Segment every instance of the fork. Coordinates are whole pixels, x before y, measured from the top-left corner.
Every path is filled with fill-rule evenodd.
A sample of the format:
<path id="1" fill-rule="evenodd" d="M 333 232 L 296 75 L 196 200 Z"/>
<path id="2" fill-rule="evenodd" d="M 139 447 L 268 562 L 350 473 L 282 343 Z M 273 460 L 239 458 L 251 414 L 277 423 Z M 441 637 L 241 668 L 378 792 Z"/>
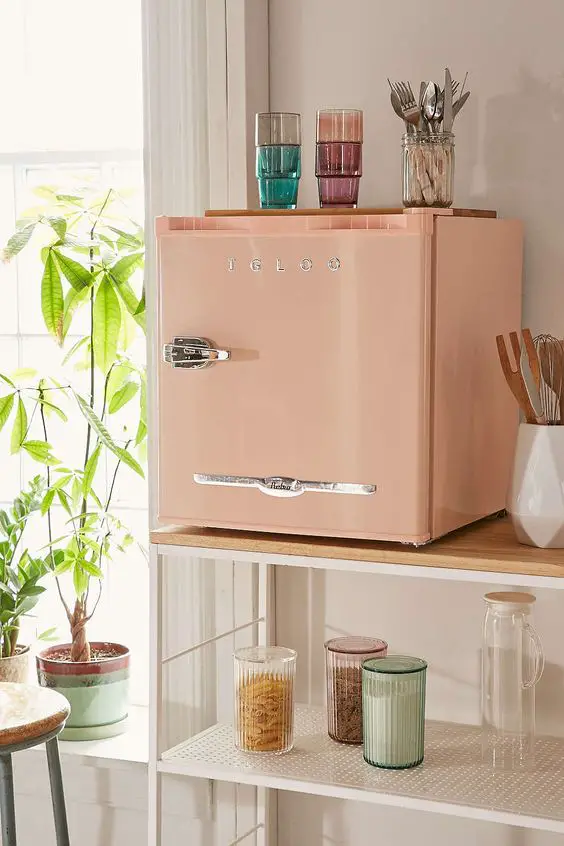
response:
<path id="1" fill-rule="evenodd" d="M 394 91 L 399 99 L 403 116 L 405 122 L 414 126 L 420 130 L 422 121 L 421 110 L 414 97 L 410 83 L 398 82 L 393 84 L 388 80 L 391 90 Z"/>

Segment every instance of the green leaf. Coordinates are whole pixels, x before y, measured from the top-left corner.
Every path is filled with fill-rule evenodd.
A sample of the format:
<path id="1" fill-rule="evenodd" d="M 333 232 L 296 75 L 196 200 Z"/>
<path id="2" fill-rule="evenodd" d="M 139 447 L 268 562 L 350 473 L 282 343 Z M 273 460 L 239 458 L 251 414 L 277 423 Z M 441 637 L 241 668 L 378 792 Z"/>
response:
<path id="1" fill-rule="evenodd" d="M 82 498 L 82 486 L 81 482 L 78 477 L 74 477 L 71 492 L 72 505 L 76 509 L 78 509 L 80 502 Z"/>
<path id="2" fill-rule="evenodd" d="M 121 257 L 115 262 L 111 268 L 111 273 L 115 280 L 120 284 L 127 282 L 134 272 L 143 265 L 144 257 L 144 250 L 139 250 Z"/>
<path id="3" fill-rule="evenodd" d="M 57 464 L 60 461 L 52 454 L 50 444 L 43 441 L 31 440 L 22 442 L 21 446 L 34 460 L 47 465 Z"/>
<path id="4" fill-rule="evenodd" d="M 28 243 L 34 231 L 38 221 L 37 219 L 18 221 L 16 233 L 10 237 L 5 247 L 0 253 L 0 258 L 7 262 L 14 258 Z"/>
<path id="5" fill-rule="evenodd" d="M 101 445 L 98 444 L 89 458 L 85 467 L 82 485 L 82 489 L 84 497 L 88 496 L 91 490 L 97 467 L 101 451 Z"/>
<path id="6" fill-rule="evenodd" d="M 68 571 L 72 568 L 74 563 L 74 559 L 68 559 L 66 558 L 58 564 L 56 566 L 53 571 L 54 575 L 57 576 L 61 575 Z"/>
<path id="7" fill-rule="evenodd" d="M 75 393 L 75 397 L 82 412 L 85 417 L 98 436 L 101 442 L 115 455 L 143 478 L 144 474 L 142 469 L 138 462 L 125 450 L 117 445 L 113 439 L 105 426 L 88 404 L 81 396 Z"/>
<path id="8" fill-rule="evenodd" d="M 112 226 L 108 226 L 107 228 L 118 236 L 117 246 L 121 251 L 124 247 L 136 250 L 143 246 L 143 242 L 140 238 L 133 234 Z"/>
<path id="9" fill-rule="evenodd" d="M 135 437 L 135 446 L 139 446 L 143 442 L 146 437 L 147 433 L 147 427 L 144 421 L 140 419 Z"/>
<path id="10" fill-rule="evenodd" d="M 47 185 L 38 186 L 32 189 L 32 193 L 36 196 L 41 198 L 47 200 L 52 203 L 54 200 L 56 195 L 55 188 L 52 186 Z"/>
<path id="11" fill-rule="evenodd" d="M 38 597 L 34 596 L 27 596 L 29 597 L 24 597 L 22 601 L 17 604 L 13 613 L 14 619 L 27 613 L 31 610 L 37 605 Z"/>
<path id="12" fill-rule="evenodd" d="M 63 332 L 65 338 L 71 326 L 74 314 L 87 300 L 90 294 L 90 288 L 84 288 L 77 292 L 74 288 L 70 288 L 65 296 L 64 305 Z"/>
<path id="13" fill-rule="evenodd" d="M 18 368 L 12 373 L 13 378 L 18 380 L 33 379 L 38 375 L 38 371 L 34 368 L 26 367 Z"/>
<path id="14" fill-rule="evenodd" d="M 88 576 L 78 560 L 76 561 L 73 571 L 73 581 L 75 592 L 78 598 L 82 597 L 88 588 Z"/>
<path id="15" fill-rule="evenodd" d="M 47 414 L 50 412 L 56 413 L 59 418 L 65 422 L 68 422 L 68 417 L 62 409 L 50 402 L 41 397 L 38 400 L 45 409 Z"/>
<path id="16" fill-rule="evenodd" d="M 64 316 L 64 300 L 60 275 L 51 250 L 46 259 L 41 285 L 41 299 L 43 316 L 47 329 L 56 339 L 61 346 L 64 338 L 63 322 Z"/>
<path id="17" fill-rule="evenodd" d="M 82 559 L 81 564 L 85 571 L 90 575 L 94 577 L 99 579 L 103 578 L 103 573 L 101 569 L 93 563 L 86 559 Z"/>
<path id="18" fill-rule="evenodd" d="M 143 439 L 139 444 L 137 448 L 137 452 L 139 460 L 142 464 L 147 464 L 147 439 Z"/>
<path id="19" fill-rule="evenodd" d="M 41 586 L 28 583 L 22 586 L 18 594 L 18 599 L 21 597 L 29 597 L 38 596 L 45 592 L 46 588 Z"/>
<path id="20" fill-rule="evenodd" d="M 78 291 L 91 286 L 94 280 L 94 276 L 88 269 L 78 262 L 65 255 L 59 250 L 53 250 L 59 268 L 74 290 Z"/>
<path id="21" fill-rule="evenodd" d="M 141 466 L 137 461 L 126 449 L 117 447 L 119 448 L 115 454 L 121 459 L 121 461 L 129 466 L 133 470 L 141 476 L 141 478 L 145 478 L 144 472 Z"/>
<path id="22" fill-rule="evenodd" d="M 44 641 L 53 641 L 57 639 L 55 635 L 56 635 L 57 630 L 56 626 L 46 630 L 37 635 L 37 640 Z"/>
<path id="23" fill-rule="evenodd" d="M 119 343 L 119 347 L 122 352 L 126 352 L 135 341 L 139 333 L 139 327 L 135 320 L 130 314 L 120 297 L 120 301 L 122 313 L 122 319 Z"/>
<path id="24" fill-rule="evenodd" d="M 23 401 L 20 396 L 18 399 L 18 404 L 11 436 L 11 454 L 14 454 L 20 451 L 22 444 L 27 432 L 28 419 L 26 409 Z"/>
<path id="25" fill-rule="evenodd" d="M 135 293 L 129 283 L 125 281 L 121 282 L 113 276 L 111 270 L 108 275 L 112 279 L 119 294 L 130 315 L 134 318 L 137 324 L 146 332 L 146 316 L 144 312 L 137 314 L 139 306 L 139 301 Z"/>
<path id="26" fill-rule="evenodd" d="M 8 536 L 11 534 L 12 529 L 12 525 L 8 516 L 5 510 L 0 510 L 0 527 L 5 535 Z"/>
<path id="27" fill-rule="evenodd" d="M 94 330 L 93 339 L 95 360 L 97 365 L 105 375 L 116 358 L 118 341 L 121 319 L 121 312 L 118 300 L 112 285 L 108 277 L 104 276 L 98 288 L 94 304 Z"/>
<path id="28" fill-rule="evenodd" d="M 50 226 L 57 235 L 59 239 L 63 239 L 65 237 L 67 229 L 67 221 L 62 217 L 54 217 L 49 216 L 45 217 L 41 217 L 41 222 Z"/>
<path id="29" fill-rule="evenodd" d="M 56 490 L 64 488 L 73 478 L 72 474 L 65 474 L 58 479 L 53 483 L 51 487 Z"/>
<path id="30" fill-rule="evenodd" d="M 115 413 L 125 405 L 137 394 L 139 387 L 138 383 L 132 380 L 130 380 L 123 385 L 120 389 L 115 392 L 109 404 L 109 413 L 111 414 Z"/>
<path id="31" fill-rule="evenodd" d="M 65 490 L 59 489 L 57 491 L 57 496 L 61 505 L 69 516 L 72 517 L 71 498 Z"/>
<path id="32" fill-rule="evenodd" d="M 69 361 L 79 350 L 83 346 L 89 342 L 90 338 L 89 336 L 84 336 L 74 343 L 65 355 L 62 362 L 62 366 L 65 366 Z"/>
<path id="33" fill-rule="evenodd" d="M 66 203 L 82 208 L 84 204 L 84 197 L 80 195 L 76 194 L 57 193 L 56 198 L 59 202 Z"/>
<path id="34" fill-rule="evenodd" d="M 136 317 L 145 313 L 146 307 L 146 303 L 145 290 L 143 287 L 142 295 L 134 315 Z"/>
<path id="35" fill-rule="evenodd" d="M 16 386 L 13 381 L 9 379 L 6 375 L 0 373 L 0 380 L 1 380 L 7 384 L 15 390 L 16 390 Z"/>
<path id="36" fill-rule="evenodd" d="M 50 508 L 51 506 L 56 492 L 54 488 L 50 488 L 47 492 L 44 497 L 41 506 L 41 515 L 44 516 Z"/>
<path id="37" fill-rule="evenodd" d="M 14 402 L 14 398 L 15 394 L 11 394 L 0 398 L 0 432 L 8 420 L 8 419 L 12 410 Z"/>

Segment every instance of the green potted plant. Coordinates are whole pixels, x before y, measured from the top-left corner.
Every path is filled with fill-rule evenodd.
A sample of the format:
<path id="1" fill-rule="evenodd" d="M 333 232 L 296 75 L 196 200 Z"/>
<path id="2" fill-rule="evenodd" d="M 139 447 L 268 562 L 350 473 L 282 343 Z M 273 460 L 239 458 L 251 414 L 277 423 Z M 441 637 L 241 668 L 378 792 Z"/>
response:
<path id="1" fill-rule="evenodd" d="M 32 557 L 22 542 L 26 527 L 31 516 L 40 510 L 45 491 L 45 480 L 40 476 L 36 476 L 25 490 L 16 497 L 10 509 L 0 511 L 0 682 L 24 682 L 28 680 L 30 646 L 19 642 L 21 619 L 34 608 L 45 588 L 39 583 L 50 570 L 45 557 Z M 46 637 L 51 633 L 47 632 L 42 637 Z"/>
<path id="2" fill-rule="evenodd" d="M 106 737 L 123 731 L 126 719 L 130 653 L 126 645 L 89 641 L 86 628 L 100 602 L 103 574 L 117 551 L 123 552 L 135 540 L 112 509 L 116 484 L 122 473 L 134 473 L 143 479 L 146 456 L 146 376 L 144 363 L 131 352 L 145 331 L 145 303 L 139 271 L 143 267 L 144 247 L 142 228 L 125 216 L 119 196 L 111 190 L 99 198 L 86 191 L 67 194 L 43 187 L 40 192 L 44 202 L 19 221 L 2 254 L 8 260 L 35 244 L 41 261 L 40 296 L 44 324 L 61 350 L 61 372 L 49 375 L 25 372 L 17 378 L 2 377 L 7 389 L 0 401 L 0 426 L 12 425 L 12 452 L 22 451 L 45 467 L 47 485 L 41 504 L 47 531 L 47 559 L 71 631 L 68 642 L 45 649 L 37 658 L 39 683 L 59 690 L 70 700 L 71 712 L 64 735 L 68 738 Z M 76 431 L 82 431 L 81 460 L 74 459 L 67 447 Z M 85 313 L 87 329 L 80 333 L 79 327 Z M 63 531 L 53 529 L 64 515 Z M 67 336 L 79 337 L 68 347 Z M 87 389 L 79 389 L 86 375 Z"/>

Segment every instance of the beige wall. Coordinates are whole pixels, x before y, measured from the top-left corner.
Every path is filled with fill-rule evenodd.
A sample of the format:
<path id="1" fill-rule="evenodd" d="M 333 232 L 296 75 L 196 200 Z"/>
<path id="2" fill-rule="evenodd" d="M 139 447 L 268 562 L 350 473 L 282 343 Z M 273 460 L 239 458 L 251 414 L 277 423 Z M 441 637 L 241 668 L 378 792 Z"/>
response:
<path id="1" fill-rule="evenodd" d="M 390 107 L 387 79 L 409 79 L 415 87 L 422 78 L 441 81 L 445 62 L 459 80 L 468 69 L 471 98 L 456 122 L 456 205 L 495 208 L 503 215 L 523 218 L 526 228 L 525 319 L 533 330 L 564 334 L 564 203 L 564 170 L 558 165 L 564 149 L 564 0 L 395 0 L 270 0 L 270 39 L 271 109 L 302 112 L 304 172 L 300 189 L 300 206 L 317 205 L 314 171 L 315 109 L 324 106 L 354 106 L 365 110 L 364 176 L 361 185 L 361 205 L 400 205 L 399 169 L 402 125 Z M 315 603 L 312 635 L 314 700 L 323 701 L 322 638 L 338 633 L 378 634 L 388 639 L 393 650 L 419 654 L 429 659 L 429 717 L 467 721 L 479 719 L 479 651 L 483 593 L 492 586 L 317 572 L 313 576 Z M 280 846 L 333 846 L 337 844 L 403 846 L 411 841 L 442 846 L 455 842 L 460 846 L 558 846 L 558 836 L 403 811 L 281 794 L 279 806 Z M 539 590 L 536 617 L 550 663 L 538 691 L 539 728 L 545 732 L 564 734 L 564 658 L 562 654 L 563 593 Z M 304 657 L 307 653 L 307 571 L 279 567 L 277 578 L 278 642 L 297 647 Z M 302 700 L 308 694 L 303 662 L 300 683 Z"/>
<path id="2" fill-rule="evenodd" d="M 458 206 L 493 207 L 505 216 L 514 215 L 526 220 L 526 257 L 525 315 L 533 330 L 564 331 L 564 240 L 560 215 L 564 205 L 564 173 L 560 164 L 564 145 L 564 3 L 560 0 L 395 0 L 270 0 L 271 109 L 302 112 L 304 171 L 300 192 L 301 206 L 317 204 L 314 170 L 315 109 L 325 106 L 361 107 L 365 113 L 364 171 L 360 199 L 361 205 L 399 204 L 401 199 L 399 175 L 402 124 L 392 111 L 386 77 L 410 80 L 414 86 L 422 79 L 443 80 L 444 64 L 448 62 L 454 77 L 461 80 L 467 69 L 472 96 L 455 122 L 457 164 L 456 169 L 455 201 Z"/>

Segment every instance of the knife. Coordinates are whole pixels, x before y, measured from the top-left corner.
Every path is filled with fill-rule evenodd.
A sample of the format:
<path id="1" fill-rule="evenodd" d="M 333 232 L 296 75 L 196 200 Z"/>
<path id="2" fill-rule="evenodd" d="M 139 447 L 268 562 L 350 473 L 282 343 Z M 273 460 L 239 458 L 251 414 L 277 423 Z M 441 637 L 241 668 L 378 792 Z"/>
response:
<path id="1" fill-rule="evenodd" d="M 452 132 L 453 118 L 453 106 L 452 83 L 452 78 L 448 66 L 445 70 L 444 100 L 443 123 L 443 132 L 448 133 Z"/>
<path id="2" fill-rule="evenodd" d="M 453 105 L 453 121 L 457 115 L 468 99 L 470 95 L 470 91 L 466 91 Z"/>

